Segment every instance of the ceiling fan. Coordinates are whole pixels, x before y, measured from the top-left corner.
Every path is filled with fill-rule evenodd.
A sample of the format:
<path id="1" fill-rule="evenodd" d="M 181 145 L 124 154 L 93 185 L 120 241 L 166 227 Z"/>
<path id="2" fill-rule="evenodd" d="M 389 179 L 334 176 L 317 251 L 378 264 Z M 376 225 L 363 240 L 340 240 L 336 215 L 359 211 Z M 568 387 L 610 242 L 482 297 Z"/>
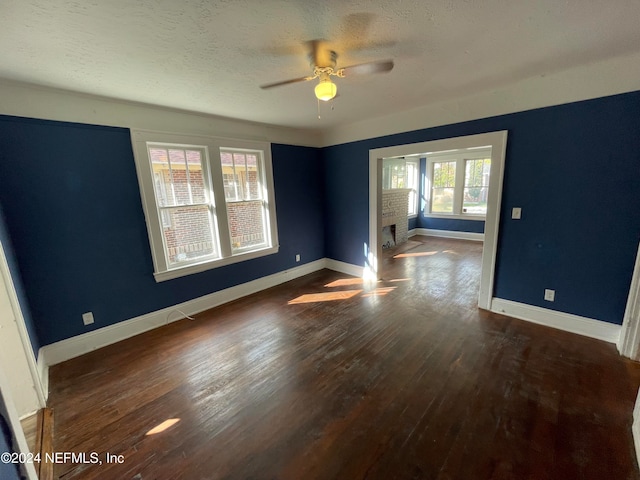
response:
<path id="1" fill-rule="evenodd" d="M 336 69 L 338 53 L 326 47 L 324 40 L 313 40 L 309 42 L 311 50 L 309 54 L 313 71 L 312 75 L 278 82 L 260 86 L 263 89 L 267 89 L 315 79 L 318 77 L 319 81 L 314 90 L 316 97 L 320 100 L 327 101 L 333 99 L 337 93 L 337 86 L 332 81 L 330 77 L 335 76 L 342 78 L 348 77 L 354 75 L 358 75 L 388 72 L 393 69 L 395 63 L 391 60 L 375 61 Z"/>

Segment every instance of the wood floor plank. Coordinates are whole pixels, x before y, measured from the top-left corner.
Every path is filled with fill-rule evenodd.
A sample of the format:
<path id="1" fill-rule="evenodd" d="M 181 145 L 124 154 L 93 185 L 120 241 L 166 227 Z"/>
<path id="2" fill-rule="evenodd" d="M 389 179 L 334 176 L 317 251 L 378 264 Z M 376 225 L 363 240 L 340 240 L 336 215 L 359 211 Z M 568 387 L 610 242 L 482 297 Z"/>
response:
<path id="1" fill-rule="evenodd" d="M 610 344 L 476 309 L 482 245 L 468 241 L 414 237 L 407 243 L 384 253 L 381 280 L 373 285 L 326 269 L 197 315 L 194 321 L 182 320 L 50 368 L 50 403 L 55 412 L 54 451 L 96 452 L 103 461 L 107 454 L 122 455 L 123 463 L 82 464 L 69 462 L 55 464 L 55 478 L 74 479 L 394 479 L 640 479 L 631 436 L 632 409 L 640 382 L 640 365 L 620 357 Z M 148 434 L 168 420 L 175 422 L 162 432 Z"/>

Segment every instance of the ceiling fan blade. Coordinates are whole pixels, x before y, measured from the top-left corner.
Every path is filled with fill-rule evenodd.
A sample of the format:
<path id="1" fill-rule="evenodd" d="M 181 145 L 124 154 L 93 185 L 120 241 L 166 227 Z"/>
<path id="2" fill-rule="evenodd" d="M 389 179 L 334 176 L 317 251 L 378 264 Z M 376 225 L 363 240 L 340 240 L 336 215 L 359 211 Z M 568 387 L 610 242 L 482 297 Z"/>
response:
<path id="1" fill-rule="evenodd" d="M 299 78 L 282 81 L 269 84 L 261 85 L 260 88 L 265 89 L 282 86 L 290 84 L 297 83 L 314 79 L 315 77 L 311 76 L 307 76 L 305 77 L 301 77 Z"/>
<path id="2" fill-rule="evenodd" d="M 314 65 L 318 65 L 323 62 L 321 56 L 320 58 L 321 52 L 321 46 L 324 40 L 320 39 L 312 40 L 307 42 L 310 49 L 309 57 L 313 64 Z"/>
<path id="3" fill-rule="evenodd" d="M 376 73 L 382 73 L 387 72 L 393 69 L 394 65 L 393 60 L 385 60 L 383 61 L 370 62 L 357 65 L 350 66 L 342 68 L 340 70 L 344 76 L 355 75 L 371 74 Z"/>

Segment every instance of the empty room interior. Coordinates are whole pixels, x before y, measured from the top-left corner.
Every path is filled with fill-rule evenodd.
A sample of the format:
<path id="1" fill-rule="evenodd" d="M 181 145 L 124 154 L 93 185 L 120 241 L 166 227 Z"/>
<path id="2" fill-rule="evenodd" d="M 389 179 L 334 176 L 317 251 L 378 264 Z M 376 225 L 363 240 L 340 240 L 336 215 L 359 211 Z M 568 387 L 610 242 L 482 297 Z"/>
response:
<path id="1" fill-rule="evenodd" d="M 577 2 L 419 2 L 200 1 L 74 2 L 63 0 L 7 1 L 0 16 L 0 414 L 2 420 L 0 479 L 638 479 L 640 356 L 640 2 L 628 0 Z"/>

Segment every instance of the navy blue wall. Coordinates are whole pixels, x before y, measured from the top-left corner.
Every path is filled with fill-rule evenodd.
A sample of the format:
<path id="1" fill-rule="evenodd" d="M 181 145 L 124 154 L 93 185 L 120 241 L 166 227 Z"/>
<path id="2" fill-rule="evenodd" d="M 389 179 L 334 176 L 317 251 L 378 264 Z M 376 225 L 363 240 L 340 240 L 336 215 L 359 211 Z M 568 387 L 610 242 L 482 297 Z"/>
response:
<path id="1" fill-rule="evenodd" d="M 363 266 L 363 244 L 368 241 L 368 153 L 371 149 L 502 130 L 509 130 L 495 282 L 495 297 L 553 309 L 621 325 L 640 234 L 640 92 L 626 94 L 348 143 L 324 149 L 327 187 L 326 210 L 326 253 L 329 258 Z M 509 213 L 513 206 L 523 207 L 522 221 L 511 221 Z M 556 300 L 553 304 L 543 300 L 544 288 L 556 289 Z"/>
<path id="2" fill-rule="evenodd" d="M 421 215 L 419 218 L 419 222 L 420 228 L 439 230 L 455 231 L 477 233 L 484 233 L 484 221 L 480 221 L 456 219 L 444 219 L 429 217 L 425 217 Z"/>
<path id="3" fill-rule="evenodd" d="M 501 130 L 509 130 L 495 286 L 496 297 L 621 324 L 640 232 L 640 92 L 627 94 L 360 141 L 319 149 L 273 144 L 272 149 L 280 247 L 278 254 L 161 283 L 155 283 L 128 129 L 0 116 L 0 204 L 4 212 L 6 227 L 13 252 L 12 259 L 28 303 L 34 348 L 296 266 L 294 254 L 301 253 L 303 263 L 326 257 L 362 266 L 364 246 L 368 241 L 368 153 L 370 149 Z M 96 323 L 88 328 L 82 325 L 81 313 L 93 310 Z M 544 287 L 556 289 L 556 301 L 550 304 L 542 299 Z M 509 213 L 513 206 L 523 207 L 523 219 L 512 222 Z"/>
<path id="4" fill-rule="evenodd" d="M 315 180 L 323 177 L 318 149 L 273 145 L 272 152 L 278 225 L 281 250 L 276 254 L 160 283 L 154 281 L 151 255 L 141 203 L 128 129 L 8 117 L 0 117 L 0 204 L 4 209 L 7 227 L 39 340 L 44 345 L 118 322 L 296 266 L 294 253 L 300 253 L 304 263 L 325 257 L 323 224 L 316 220 L 323 218 L 323 185 Z M 82 323 L 81 314 L 88 311 L 94 312 L 95 323 L 87 328 Z"/>

